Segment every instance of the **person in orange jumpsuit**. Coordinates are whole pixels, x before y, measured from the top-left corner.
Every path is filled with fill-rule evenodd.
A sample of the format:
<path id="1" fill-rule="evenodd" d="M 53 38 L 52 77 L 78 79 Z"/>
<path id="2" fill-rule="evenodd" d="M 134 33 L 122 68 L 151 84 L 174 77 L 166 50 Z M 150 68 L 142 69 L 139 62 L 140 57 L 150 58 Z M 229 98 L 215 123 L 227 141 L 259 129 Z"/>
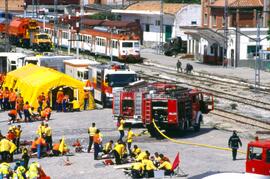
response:
<path id="1" fill-rule="evenodd" d="M 38 101 L 39 106 L 38 111 L 41 111 L 42 109 L 43 102 L 45 101 L 45 96 L 43 91 L 38 97 L 37 99 Z"/>
<path id="2" fill-rule="evenodd" d="M 3 88 L 1 86 L 0 91 L 0 107 L 2 111 L 4 108 L 3 104 L 4 94 Z"/>
<path id="3" fill-rule="evenodd" d="M 5 87 L 5 89 L 3 93 L 4 99 L 3 101 L 4 105 L 4 110 L 8 110 L 9 108 L 9 91 L 8 87 Z"/>
<path id="4" fill-rule="evenodd" d="M 21 94 L 20 92 L 16 100 L 16 109 L 18 114 L 20 118 L 21 119 L 22 119 L 22 115 L 21 112 L 23 111 L 24 101 L 23 96 L 22 98 Z"/>
<path id="5" fill-rule="evenodd" d="M 59 88 L 59 91 L 57 93 L 56 103 L 57 107 L 57 112 L 61 112 L 62 110 L 62 102 L 64 97 L 64 93 L 62 88 Z"/>
<path id="6" fill-rule="evenodd" d="M 24 112 L 25 122 L 29 122 L 27 121 L 31 122 L 31 117 L 29 111 L 30 106 L 28 102 L 28 101 L 24 104 L 23 108 Z"/>
<path id="7" fill-rule="evenodd" d="M 17 96 L 15 90 L 14 92 L 12 88 L 10 89 L 9 98 L 9 103 L 10 109 L 15 109 L 16 101 Z"/>
<path id="8" fill-rule="evenodd" d="M 9 113 L 8 114 L 9 117 L 11 117 L 11 119 L 9 119 L 8 124 L 11 124 L 11 122 L 14 123 L 16 121 L 17 117 L 17 110 L 15 109 L 11 109 Z"/>

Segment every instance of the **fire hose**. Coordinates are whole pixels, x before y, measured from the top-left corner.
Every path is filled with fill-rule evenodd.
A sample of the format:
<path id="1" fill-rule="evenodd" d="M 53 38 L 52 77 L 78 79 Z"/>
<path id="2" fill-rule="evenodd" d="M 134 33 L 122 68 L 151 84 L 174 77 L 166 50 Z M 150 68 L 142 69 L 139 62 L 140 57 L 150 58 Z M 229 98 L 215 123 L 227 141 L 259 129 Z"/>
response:
<path id="1" fill-rule="evenodd" d="M 216 146 L 205 144 L 196 143 L 185 141 L 181 141 L 173 139 L 166 135 L 161 131 L 160 130 L 153 119 L 152 121 L 155 128 L 163 137 L 174 143 L 188 145 L 196 146 L 199 147 L 208 148 L 220 150 L 227 151 L 232 151 L 232 149 L 230 148 Z M 242 154 L 246 154 L 246 152 L 244 151 L 238 150 L 238 152 Z"/>

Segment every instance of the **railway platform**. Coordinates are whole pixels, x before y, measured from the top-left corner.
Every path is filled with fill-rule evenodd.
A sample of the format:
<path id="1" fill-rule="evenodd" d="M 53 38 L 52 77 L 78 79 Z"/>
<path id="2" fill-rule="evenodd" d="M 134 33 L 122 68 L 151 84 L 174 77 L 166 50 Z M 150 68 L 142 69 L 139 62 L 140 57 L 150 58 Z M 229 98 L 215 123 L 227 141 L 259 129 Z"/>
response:
<path id="1" fill-rule="evenodd" d="M 142 49 L 141 52 L 141 56 L 145 59 L 144 63 L 148 64 L 152 64 L 158 66 L 165 66 L 176 70 L 176 64 L 178 59 L 181 61 L 183 70 L 185 68 L 187 63 L 190 63 L 193 67 L 194 74 L 195 73 L 206 76 L 205 75 L 214 77 L 230 79 L 250 83 L 254 83 L 255 81 L 255 70 L 251 68 L 244 67 L 240 67 L 234 68 L 229 66 L 227 67 L 204 64 L 198 61 L 196 61 L 189 59 L 181 59 L 178 57 L 170 57 L 162 55 L 158 55 L 155 50 L 149 49 Z M 262 71 L 260 71 L 261 76 L 260 74 L 261 85 L 266 86 L 270 86 L 270 72 Z"/>

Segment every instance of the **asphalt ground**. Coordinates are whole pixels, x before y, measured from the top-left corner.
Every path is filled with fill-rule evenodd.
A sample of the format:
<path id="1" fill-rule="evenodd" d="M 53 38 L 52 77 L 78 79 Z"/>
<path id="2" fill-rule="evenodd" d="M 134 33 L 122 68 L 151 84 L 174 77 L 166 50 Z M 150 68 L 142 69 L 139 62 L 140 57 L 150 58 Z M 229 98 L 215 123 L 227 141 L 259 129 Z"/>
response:
<path id="1" fill-rule="evenodd" d="M 238 160 L 232 162 L 231 152 L 193 146 L 176 144 L 166 139 L 158 140 L 147 135 L 134 138 L 134 144 L 136 144 L 144 150 L 149 150 L 152 155 L 155 152 L 162 153 L 167 156 L 173 161 L 177 153 L 180 152 L 181 168 L 184 172 L 188 174 L 188 178 L 200 178 L 211 173 L 226 172 L 245 172 L 245 155 L 241 154 L 238 155 Z M 96 122 L 97 126 L 101 131 L 104 136 L 103 143 L 112 140 L 116 141 L 119 135 L 115 123 L 112 119 L 111 109 L 95 110 L 70 113 L 59 113 L 53 112 L 49 125 L 53 128 L 53 140 L 56 141 L 64 136 L 69 147 L 76 139 L 80 139 L 83 146 L 87 147 L 88 141 L 87 129 L 92 122 Z M 63 179 L 76 178 L 80 179 L 99 178 L 128 178 L 124 174 L 122 170 L 113 168 L 113 166 L 103 166 L 100 161 L 93 161 L 93 153 L 76 153 L 68 158 L 72 164 L 69 167 L 64 165 L 64 160 L 68 160 L 66 156 L 60 157 L 48 157 L 40 159 L 31 159 L 30 162 L 37 160 L 42 166 L 48 175 L 53 179 Z M 205 117 L 205 123 L 200 133 L 196 133 L 191 130 L 186 133 L 173 135 L 174 139 L 223 147 L 227 147 L 228 138 L 230 137 L 231 131 L 238 128 L 241 133 L 239 134 L 242 138 L 243 146 L 241 150 L 245 151 L 247 143 L 252 135 L 247 133 L 255 133 L 256 129 L 252 129 L 242 130 L 243 127 L 229 122 L 225 122 L 210 115 Z M 33 122 L 31 123 L 20 123 L 23 131 L 21 141 L 26 140 L 32 140 L 36 135 L 36 130 L 40 122 Z M 9 126 L 7 123 L 7 112 L 0 112 L 0 127 L 2 134 L 6 134 Z M 133 132 L 138 133 L 143 132 L 143 128 L 134 128 Z M 20 155 L 16 155 L 15 158 L 20 158 Z M 216 130 L 218 129 L 226 129 L 224 130 Z M 72 147 L 69 148 L 74 151 Z"/>

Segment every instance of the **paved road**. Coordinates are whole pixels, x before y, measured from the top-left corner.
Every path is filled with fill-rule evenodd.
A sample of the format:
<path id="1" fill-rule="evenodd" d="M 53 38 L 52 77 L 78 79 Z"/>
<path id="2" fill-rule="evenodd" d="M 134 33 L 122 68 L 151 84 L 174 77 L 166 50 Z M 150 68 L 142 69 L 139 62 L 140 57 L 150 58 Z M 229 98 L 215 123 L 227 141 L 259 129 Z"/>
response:
<path id="1" fill-rule="evenodd" d="M 158 140 L 151 138 L 148 136 L 143 136 L 135 139 L 135 143 L 145 150 L 149 150 L 151 153 L 158 152 L 163 153 L 173 160 L 177 152 L 180 152 L 181 160 L 181 167 L 185 172 L 189 174 L 189 178 L 201 178 L 202 175 L 211 173 L 231 171 L 234 172 L 244 172 L 245 166 L 244 155 L 240 155 L 238 161 L 232 161 L 230 152 L 192 146 L 175 144 L 167 140 Z M 97 110 L 72 113 L 52 113 L 52 119 L 49 123 L 53 130 L 53 137 L 54 141 L 59 139 L 64 135 L 69 145 L 76 139 L 79 138 L 85 146 L 87 143 L 87 136 L 86 132 L 89 125 L 95 121 L 103 133 L 105 142 L 111 139 L 116 140 L 118 136 L 118 132 L 116 130 L 115 124 L 112 120 L 111 109 L 107 109 L 103 110 Z M 73 164 L 70 166 L 64 166 L 63 160 L 66 157 L 59 157 L 43 158 L 38 160 L 49 175 L 54 179 L 81 178 L 79 179 L 100 178 L 126 178 L 121 170 L 115 170 L 112 166 L 106 167 L 100 166 L 100 162 L 94 161 L 93 158 L 93 154 L 81 153 L 71 157 L 70 160 Z M 205 118 L 206 124 L 200 133 L 195 133 L 191 131 L 184 135 L 177 136 L 177 140 L 183 140 L 212 145 L 227 147 L 227 140 L 231 133 L 226 131 L 213 129 L 213 125 L 217 126 L 218 119 L 211 118 L 211 115 Z M 33 139 L 39 122 L 32 122 L 34 123 L 21 124 L 23 129 L 22 140 L 29 140 Z M 0 127 L 3 134 L 6 133 L 8 126 L 6 122 L 7 114 L 2 112 L 0 115 Z M 225 125 L 222 121 L 223 128 L 228 128 L 232 129 L 232 126 Z M 245 147 L 249 139 L 243 138 L 243 142 Z M 144 129 L 134 129 L 137 134 Z M 16 156 L 17 158 L 21 156 Z"/>
<path id="2" fill-rule="evenodd" d="M 193 65 L 195 71 L 200 72 L 206 73 L 214 75 L 223 76 L 227 78 L 242 79 L 246 80 L 252 83 L 254 83 L 255 77 L 255 73 L 254 69 L 244 67 L 232 68 L 233 67 L 224 68 L 221 66 L 210 65 L 202 64 L 201 62 L 189 60 L 181 59 L 182 65 L 185 69 L 186 64 L 189 63 Z M 176 63 L 179 58 L 170 57 L 162 55 L 157 55 L 155 50 L 147 49 L 142 49 L 141 54 L 141 56 L 152 63 L 158 64 L 171 67 L 176 68 Z M 270 84 L 270 74 L 269 72 L 261 71 L 261 83 L 264 84 Z"/>

